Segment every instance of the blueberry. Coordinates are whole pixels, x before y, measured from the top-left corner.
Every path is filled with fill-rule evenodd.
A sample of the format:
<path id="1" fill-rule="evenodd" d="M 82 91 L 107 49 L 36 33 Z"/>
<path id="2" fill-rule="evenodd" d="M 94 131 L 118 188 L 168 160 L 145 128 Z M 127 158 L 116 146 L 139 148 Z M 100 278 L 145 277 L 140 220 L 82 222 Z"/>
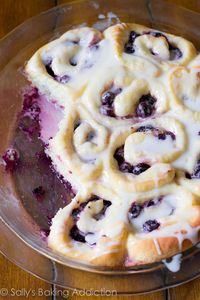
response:
<path id="1" fill-rule="evenodd" d="M 133 167 L 132 172 L 134 175 L 138 175 L 144 172 L 151 167 L 149 166 L 151 165 L 149 165 L 145 163 L 140 163 L 134 166 Z"/>
<path id="2" fill-rule="evenodd" d="M 151 32 L 147 32 L 143 34 L 148 34 L 158 38 L 161 37 L 163 37 L 167 40 L 166 36 L 162 33 L 161 32 L 157 32 L 149 31 Z"/>
<path id="3" fill-rule="evenodd" d="M 73 209 L 71 214 L 74 220 L 77 221 L 79 219 L 80 215 L 80 214 L 84 209 L 88 203 L 90 201 L 86 201 L 88 202 L 81 203 L 79 207 L 74 209 Z"/>
<path id="4" fill-rule="evenodd" d="M 56 75 L 55 74 L 53 70 L 51 65 L 52 63 L 52 61 L 51 61 L 46 65 L 45 66 L 46 70 L 49 75 L 54 78 L 55 78 Z"/>
<path id="5" fill-rule="evenodd" d="M 146 232 L 150 232 L 155 230 L 159 228 L 160 224 L 158 221 L 154 220 L 150 220 L 146 221 L 143 225 L 143 230 Z"/>
<path id="6" fill-rule="evenodd" d="M 135 32 L 136 31 L 131 31 L 129 36 L 129 40 L 133 42 L 134 42 L 136 38 L 140 36 L 141 35 Z"/>
<path id="7" fill-rule="evenodd" d="M 85 234 L 80 231 L 76 225 L 75 225 L 71 228 L 70 232 L 70 236 L 73 240 L 83 243 L 87 242 L 85 240 Z"/>
<path id="8" fill-rule="evenodd" d="M 124 146 L 120 146 L 122 147 L 117 148 L 114 154 L 114 158 L 117 160 L 118 164 L 122 164 L 124 161 Z"/>
<path id="9" fill-rule="evenodd" d="M 145 125 L 147 126 L 142 126 L 137 129 L 136 132 L 147 132 L 155 130 L 154 129 L 154 127 L 150 125 Z"/>
<path id="10" fill-rule="evenodd" d="M 172 44 L 169 44 L 170 58 L 170 60 L 176 60 L 182 57 L 183 55 L 180 49 L 171 45 Z"/>
<path id="11" fill-rule="evenodd" d="M 129 217 L 130 219 L 137 218 L 140 214 L 143 208 L 142 205 L 138 204 L 137 205 L 134 201 L 134 204 L 133 202 L 129 211 Z"/>
<path id="12" fill-rule="evenodd" d="M 105 105 L 112 105 L 112 104 L 114 100 L 116 95 L 114 95 L 116 94 L 110 91 L 107 91 L 103 93 L 101 99 L 102 104 Z"/>
<path id="13" fill-rule="evenodd" d="M 148 208 L 149 207 L 157 205 L 162 201 L 163 197 L 162 196 L 157 198 L 151 199 L 149 200 L 144 202 L 143 206 Z"/>
<path id="14" fill-rule="evenodd" d="M 176 60 L 182 57 L 183 55 L 183 54 L 180 49 L 174 46 L 170 43 L 168 39 L 163 33 L 157 32 L 153 32 L 149 31 L 151 32 L 147 32 L 144 34 L 149 34 L 155 37 L 164 37 L 166 40 L 168 44 L 169 48 L 170 56 L 170 60 Z"/>
<path id="15" fill-rule="evenodd" d="M 100 113 L 106 116 L 113 117 L 115 117 L 114 108 L 112 106 L 106 105 L 102 105 L 100 108 Z"/>
<path id="16" fill-rule="evenodd" d="M 77 221 L 79 219 L 80 215 L 80 214 L 84 209 L 88 203 L 92 201 L 96 201 L 99 200 L 99 197 L 95 195 L 93 195 L 89 200 L 80 204 L 78 208 L 73 209 L 71 214 L 74 220 Z"/>
<path id="17" fill-rule="evenodd" d="M 71 78 L 67 75 L 60 76 L 55 74 L 52 68 L 52 59 L 49 58 L 45 63 L 45 66 L 47 73 L 57 81 L 64 84 L 67 83 L 70 79 Z"/>
<path id="18" fill-rule="evenodd" d="M 127 42 L 126 44 L 125 42 L 124 49 L 125 53 L 130 54 L 134 53 L 135 52 L 135 48 L 133 44 L 131 42 Z"/>
<path id="19" fill-rule="evenodd" d="M 2 157 L 2 158 L 4 161 L 6 165 L 5 166 L 5 170 L 8 171 L 12 172 L 13 171 L 16 169 L 19 163 L 19 153 L 17 152 L 18 151 L 12 148 L 10 148 L 6 150 Z"/>
<path id="20" fill-rule="evenodd" d="M 163 133 L 159 133 L 157 137 L 158 137 L 159 140 L 165 140 L 166 139 L 166 135 L 163 131 Z"/>
<path id="21" fill-rule="evenodd" d="M 119 165 L 119 170 L 124 173 L 131 173 L 132 171 L 132 165 L 127 162 L 123 162 L 123 163 Z"/>
<path id="22" fill-rule="evenodd" d="M 124 51 L 129 54 L 131 54 L 135 52 L 135 48 L 134 45 L 135 39 L 139 36 L 141 35 L 135 32 L 136 31 L 131 31 L 129 36 L 129 40 L 125 43 L 124 47 Z"/>
<path id="23" fill-rule="evenodd" d="M 188 179 L 192 179 L 191 174 L 187 172 L 185 172 L 185 177 Z"/>
<path id="24" fill-rule="evenodd" d="M 198 160 L 194 169 L 193 173 L 191 174 L 191 178 L 198 179 L 200 179 L 200 160 Z"/>
<path id="25" fill-rule="evenodd" d="M 166 135 L 169 135 L 173 141 L 174 140 L 176 139 L 176 135 L 172 132 L 170 131 L 166 131 Z"/>
<path id="26" fill-rule="evenodd" d="M 136 108 L 136 117 L 142 118 L 146 118 L 152 115 L 155 111 L 155 107 L 156 99 L 152 96 L 149 94 L 145 95 L 143 95 L 139 100 L 139 102 Z"/>
<path id="27" fill-rule="evenodd" d="M 64 84 L 68 82 L 69 82 L 70 78 L 68 75 L 58 76 L 57 74 L 55 77 L 55 81 L 56 80 L 61 83 Z"/>

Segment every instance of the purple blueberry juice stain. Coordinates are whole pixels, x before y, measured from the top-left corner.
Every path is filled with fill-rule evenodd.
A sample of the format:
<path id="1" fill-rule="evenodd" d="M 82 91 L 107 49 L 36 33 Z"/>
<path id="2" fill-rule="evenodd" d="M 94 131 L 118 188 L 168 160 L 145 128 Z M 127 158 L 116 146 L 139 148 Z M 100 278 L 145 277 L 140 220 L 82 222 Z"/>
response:
<path id="1" fill-rule="evenodd" d="M 8 170 L 14 168 L 15 172 L 13 172 L 12 176 L 17 193 L 25 209 L 36 223 L 41 229 L 40 233 L 43 238 L 49 234 L 49 228 L 51 224 L 51 220 L 59 209 L 65 207 L 71 200 L 74 195 L 74 191 L 70 184 L 57 175 L 53 167 L 50 159 L 45 153 L 45 148 L 48 141 L 51 136 L 54 136 L 58 129 L 58 123 L 63 116 L 60 108 L 46 100 L 44 97 L 37 94 L 36 89 L 30 89 L 23 97 L 24 101 L 22 111 L 19 115 L 18 120 L 18 124 L 14 136 L 13 146 L 19 158 L 20 168 L 15 168 L 16 162 L 13 162 L 12 158 L 6 150 L 4 158 L 8 166 Z M 26 109 L 28 112 L 33 102 L 38 104 L 40 111 L 39 117 L 33 118 L 29 115 L 26 114 Z M 27 132 L 28 130 L 32 138 L 28 138 Z M 34 128 L 34 133 L 32 132 L 32 128 Z"/>
<path id="2" fill-rule="evenodd" d="M 4 153 L 2 157 L 3 160 L 5 164 L 5 170 L 11 172 L 12 172 L 17 169 L 18 166 L 20 161 L 20 155 L 17 149 L 13 148 L 8 148 Z"/>
<path id="3" fill-rule="evenodd" d="M 45 191 L 43 187 L 41 186 L 37 186 L 39 187 L 34 188 L 32 192 L 37 201 L 42 201 L 44 199 Z"/>

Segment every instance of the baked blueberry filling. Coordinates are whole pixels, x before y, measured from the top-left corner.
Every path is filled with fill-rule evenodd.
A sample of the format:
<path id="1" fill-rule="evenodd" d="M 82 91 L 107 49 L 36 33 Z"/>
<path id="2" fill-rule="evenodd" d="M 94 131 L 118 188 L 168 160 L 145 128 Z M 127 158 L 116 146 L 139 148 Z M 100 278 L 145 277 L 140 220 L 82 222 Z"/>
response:
<path id="1" fill-rule="evenodd" d="M 125 43 L 124 47 L 124 51 L 129 54 L 131 54 L 135 52 L 135 48 L 134 43 L 136 38 L 140 36 L 141 35 L 135 32 L 136 31 L 131 31 L 129 35 L 129 40 Z"/>
<path id="2" fill-rule="evenodd" d="M 86 242 L 85 238 L 86 234 L 85 234 L 79 230 L 77 226 L 75 225 L 71 228 L 70 233 L 70 237 L 74 240 L 79 242 L 84 243 Z"/>
<path id="3" fill-rule="evenodd" d="M 134 219 L 138 218 L 142 212 L 150 207 L 155 206 L 160 204 L 163 198 L 163 196 L 162 196 L 148 200 L 141 204 L 139 203 L 133 202 L 129 210 L 128 215 L 130 222 L 134 222 L 133 218 Z M 160 226 L 160 223 L 158 221 L 149 219 L 151 220 L 147 220 L 143 225 L 143 230 L 146 232 L 150 232 L 156 229 Z M 147 211 L 146 212 L 147 214 Z"/>
<path id="4" fill-rule="evenodd" d="M 129 210 L 129 218 L 130 220 L 134 218 L 136 218 L 140 215 L 144 208 L 147 208 L 158 205 L 160 204 L 163 198 L 163 196 L 159 196 L 161 197 L 154 198 L 146 201 L 142 204 L 139 204 L 135 202 L 133 202 Z"/>
<path id="5" fill-rule="evenodd" d="M 115 154 L 114 152 L 114 157 L 118 164 L 118 167 L 121 172 L 126 173 L 131 173 L 135 175 L 138 175 L 144 172 L 151 167 L 149 166 L 151 165 L 144 163 L 140 163 L 136 165 L 133 166 L 127 162 L 125 162 L 124 157 L 124 145 L 116 149 Z"/>
<path id="6" fill-rule="evenodd" d="M 101 114 L 112 117 L 115 117 L 114 106 L 114 100 L 116 96 L 120 93 L 121 93 L 122 89 L 120 88 L 116 88 L 115 90 L 112 86 L 109 90 L 103 92 L 102 96 L 101 97 L 101 104 L 100 110 Z"/>
<path id="7" fill-rule="evenodd" d="M 85 237 L 89 234 L 93 234 L 92 232 L 84 233 L 79 230 L 76 224 L 79 219 L 81 214 L 85 208 L 88 204 L 88 203 L 102 199 L 94 195 L 87 201 L 80 204 L 78 208 L 73 209 L 71 214 L 73 218 L 75 224 L 74 225 L 70 231 L 70 236 L 75 240 L 84 243 L 86 242 Z M 107 208 L 112 204 L 110 201 L 106 200 L 103 199 L 103 207 L 100 212 L 92 216 L 96 221 L 101 220 L 105 215 Z"/>
<path id="8" fill-rule="evenodd" d="M 198 159 L 195 166 L 193 173 L 191 173 L 191 174 L 187 172 L 185 173 L 185 177 L 188 179 L 200 179 L 200 159 Z"/>
<path id="9" fill-rule="evenodd" d="M 143 230 L 146 232 L 150 232 L 155 230 L 159 228 L 160 227 L 160 223 L 156 220 L 150 220 L 146 221 L 143 225 Z"/>
<path id="10" fill-rule="evenodd" d="M 134 31 L 131 31 L 129 35 L 129 40 L 125 43 L 124 48 L 124 52 L 129 54 L 133 54 L 135 51 L 135 47 L 134 43 L 136 38 L 143 35 L 151 35 L 157 38 L 164 37 L 166 40 L 168 44 L 170 54 L 170 58 L 168 59 L 171 61 L 176 60 L 182 57 L 183 55 L 180 49 L 177 47 L 171 44 L 168 39 L 163 33 L 150 31 L 148 32 L 144 32 L 143 34 L 139 34 Z M 151 54 L 156 55 L 158 54 L 156 53 L 154 53 L 151 48 L 150 50 Z"/>
<path id="11" fill-rule="evenodd" d="M 139 216 L 143 209 L 143 206 L 140 204 L 136 204 L 134 201 L 134 204 L 133 202 L 129 211 L 129 219 L 137 218 Z"/>
<path id="12" fill-rule="evenodd" d="M 136 107 L 135 113 L 135 117 L 144 119 L 151 116 L 155 113 L 156 109 L 156 105 L 157 99 L 153 96 L 150 94 L 146 94 L 148 95 L 144 95 L 139 99 L 138 104 Z M 122 92 L 121 88 L 114 89 L 112 86 L 111 89 L 107 90 L 106 91 L 102 93 L 101 100 L 100 113 L 106 116 L 120 118 L 115 115 L 114 106 L 114 101 L 116 96 Z M 124 117 L 121 118 L 123 119 L 129 119 L 134 117 L 134 114 L 132 114 Z"/>
<path id="13" fill-rule="evenodd" d="M 133 167 L 132 172 L 134 175 L 138 175 L 144 172 L 150 168 L 150 165 L 145 163 L 140 163 L 134 166 Z"/>
<path id="14" fill-rule="evenodd" d="M 146 132 L 153 131 L 155 128 L 151 125 L 144 125 L 146 126 L 141 126 L 135 131 L 138 132 Z"/>
<path id="15" fill-rule="evenodd" d="M 164 140 L 168 137 L 166 136 L 170 136 L 172 140 L 175 140 L 176 139 L 176 135 L 172 132 L 171 131 L 167 131 L 161 128 L 156 128 L 151 125 L 144 125 L 146 126 L 142 126 L 137 129 L 136 132 L 152 132 L 154 136 L 158 138 L 160 140 Z"/>
<path id="16" fill-rule="evenodd" d="M 66 75 L 61 75 L 63 76 L 57 75 L 55 74 L 52 68 L 52 59 L 48 58 L 50 59 L 46 60 L 46 62 L 44 62 L 44 63 L 47 73 L 57 81 L 63 84 L 67 83 L 70 79 L 70 76 Z"/>
<path id="17" fill-rule="evenodd" d="M 148 32 L 145 34 L 149 34 L 155 37 L 164 37 L 166 40 L 168 44 L 170 55 L 170 60 L 169 58 L 170 62 L 172 60 L 176 60 L 182 57 L 183 54 L 182 53 L 180 49 L 170 43 L 168 39 L 163 33 L 157 32 Z"/>
<path id="18" fill-rule="evenodd" d="M 143 119 L 151 116 L 155 113 L 156 109 L 155 105 L 157 100 L 157 99 L 149 94 L 145 95 L 143 95 L 139 100 L 138 104 L 136 108 L 136 117 L 141 118 Z"/>
<path id="19" fill-rule="evenodd" d="M 163 196 L 161 196 L 159 197 L 145 201 L 143 204 L 143 207 L 148 207 L 146 208 L 160 204 L 163 198 Z"/>

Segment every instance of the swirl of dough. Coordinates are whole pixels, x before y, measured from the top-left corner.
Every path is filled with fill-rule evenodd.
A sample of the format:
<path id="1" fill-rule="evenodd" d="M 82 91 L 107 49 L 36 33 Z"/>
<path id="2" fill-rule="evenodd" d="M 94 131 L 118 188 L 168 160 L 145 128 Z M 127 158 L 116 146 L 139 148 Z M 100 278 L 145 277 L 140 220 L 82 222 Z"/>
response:
<path id="1" fill-rule="evenodd" d="M 118 58 L 129 68 L 134 71 L 139 72 L 144 72 L 155 77 L 159 76 L 165 69 L 173 65 L 186 65 L 193 59 L 197 52 L 192 43 L 191 43 L 183 38 L 162 32 L 154 30 L 150 28 L 136 24 L 126 24 L 122 23 L 109 27 L 104 33 L 105 37 L 111 40 Z"/>
<path id="2" fill-rule="evenodd" d="M 52 225 L 50 229 L 50 234 L 48 238 L 48 243 L 51 248 L 62 255 L 78 260 L 97 265 L 106 266 L 121 266 L 125 259 L 125 243 L 127 235 L 127 227 L 126 212 L 120 200 L 116 195 L 102 187 L 96 186 L 96 189 L 89 189 L 84 193 L 78 193 L 71 203 L 64 208 L 59 210 L 52 221 Z"/>
<path id="3" fill-rule="evenodd" d="M 75 186 L 81 184 L 81 182 L 85 183 L 90 179 L 95 179 L 100 175 L 102 168 L 102 164 L 103 152 L 107 145 L 109 138 L 109 134 L 106 128 L 94 121 L 84 107 L 77 104 L 76 108 L 71 107 L 69 112 L 61 122 L 59 127 L 59 131 L 54 138 L 50 140 L 49 144 L 46 151 L 49 156 L 52 160 L 58 173 Z"/>
<path id="4" fill-rule="evenodd" d="M 152 164 L 153 163 L 161 162 L 162 163 L 170 163 L 179 157 L 183 153 L 186 148 L 186 138 L 183 126 L 180 122 L 172 118 L 166 117 L 162 117 L 148 122 L 136 129 L 136 131 L 129 135 L 125 142 L 124 147 L 124 155 L 125 161 L 133 165 L 144 161 Z"/>
<path id="5" fill-rule="evenodd" d="M 94 67 L 102 51 L 103 45 L 101 44 L 103 36 L 100 32 L 94 29 L 85 27 L 87 28 L 80 28 L 71 30 L 62 35 L 59 39 L 53 41 L 44 46 L 37 51 L 28 62 L 26 66 L 26 73 L 33 84 L 38 87 L 39 91 L 44 94 L 47 95 L 50 100 L 57 101 L 58 105 L 65 107 L 69 105 L 70 101 L 74 101 L 83 91 L 90 77 L 90 73 L 94 71 Z"/>
<path id="6" fill-rule="evenodd" d="M 174 184 L 172 184 L 147 193 L 138 194 L 133 201 L 133 197 L 130 197 L 130 202 L 128 215 L 131 226 L 127 241 L 127 249 L 128 255 L 126 263 L 127 266 L 141 264 L 152 263 L 171 256 L 180 251 L 183 251 L 190 247 L 198 241 L 198 235 L 200 223 L 200 209 L 197 199 L 187 190 Z"/>
<path id="7" fill-rule="evenodd" d="M 122 131 L 121 128 L 117 133 L 117 131 L 111 136 L 110 143 L 106 157 L 104 169 L 105 179 L 106 183 L 116 189 L 129 192 L 140 192 L 150 190 L 164 185 L 172 181 L 174 177 L 174 169 L 171 163 L 182 154 L 186 146 L 186 137 L 182 125 L 174 119 L 165 117 L 166 118 L 160 118 L 144 123 L 139 127 L 134 126 L 127 130 Z"/>
<path id="8" fill-rule="evenodd" d="M 105 74 L 101 74 L 101 81 L 99 77 L 94 79 L 86 90 L 81 99 L 81 101 L 95 117 L 102 124 L 109 127 L 118 126 L 130 125 L 141 120 L 157 115 L 159 115 L 167 111 L 169 107 L 167 95 L 166 94 L 164 85 L 158 81 L 149 81 L 146 79 L 135 78 L 130 72 L 121 67 L 113 67 L 110 71 Z"/>
<path id="9" fill-rule="evenodd" d="M 189 66 L 188 68 L 180 67 L 175 68 L 169 75 L 169 88 L 171 96 L 171 105 L 175 107 L 180 110 L 180 113 L 184 114 L 186 118 L 192 119 L 198 121 L 200 120 L 200 63 L 196 65 L 192 61 L 191 67 Z M 195 60 L 196 63 L 199 60 Z"/>

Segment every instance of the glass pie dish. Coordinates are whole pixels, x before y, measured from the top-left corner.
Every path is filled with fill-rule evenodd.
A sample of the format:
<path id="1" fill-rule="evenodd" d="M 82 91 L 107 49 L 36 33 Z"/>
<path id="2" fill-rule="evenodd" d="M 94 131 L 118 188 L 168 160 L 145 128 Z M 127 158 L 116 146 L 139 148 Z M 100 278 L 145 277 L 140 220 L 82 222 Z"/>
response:
<path id="1" fill-rule="evenodd" d="M 163 262 L 147 265 L 116 270 L 88 265 L 61 256 L 48 249 L 46 242 L 38 233 L 38 226 L 43 226 L 43 215 L 41 211 L 36 209 L 34 202 L 28 196 L 28 187 L 45 174 L 41 174 L 41 169 L 32 169 L 21 177 L 13 178 L 10 174 L 5 172 L 3 164 L 0 164 L 0 210 L 1 214 L 0 225 L 1 229 L 0 242 L 0 251 L 19 266 L 45 280 L 69 288 L 73 288 L 100 291 L 103 287 L 105 291 L 114 291 L 120 294 L 133 294 L 149 292 L 173 286 L 195 278 L 200 274 L 199 264 L 200 254 L 198 246 L 192 248 L 183 253 L 181 259 L 181 266 L 175 274 L 169 270 Z M 1 107 L 0 114 L 0 154 L 2 155 L 14 137 L 16 117 L 22 106 L 22 91 L 29 85 L 23 74 L 23 65 L 39 47 L 51 40 L 59 36 L 64 32 L 73 27 L 89 25 L 101 30 L 120 21 L 138 23 L 161 30 L 183 36 L 194 43 L 199 49 L 199 29 L 200 22 L 198 14 L 158 0 L 150 1 L 140 1 L 140 6 L 137 1 L 129 0 L 91 1 L 79 1 L 54 8 L 31 19 L 14 30 L 0 42 L 1 55 L 0 68 L 0 103 Z M 51 185 L 52 197 L 56 198 L 56 181 L 50 181 L 49 186 Z M 29 151 L 27 144 L 22 140 L 22 146 Z"/>

